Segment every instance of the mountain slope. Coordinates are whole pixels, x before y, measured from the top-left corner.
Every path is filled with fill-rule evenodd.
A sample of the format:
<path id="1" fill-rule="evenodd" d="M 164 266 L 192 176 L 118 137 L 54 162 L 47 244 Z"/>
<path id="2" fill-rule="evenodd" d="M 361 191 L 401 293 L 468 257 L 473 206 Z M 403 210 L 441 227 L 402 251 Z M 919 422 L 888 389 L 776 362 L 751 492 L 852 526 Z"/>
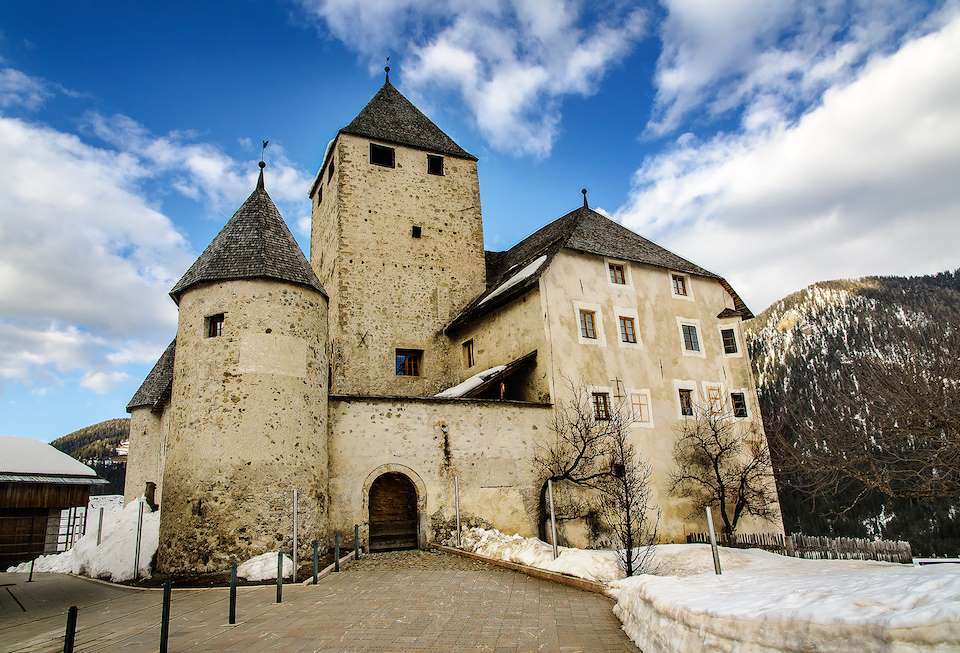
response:
<path id="1" fill-rule="evenodd" d="M 126 461 L 125 444 L 129 437 L 130 418 L 115 418 L 85 427 L 56 439 L 49 444 L 92 467 L 101 477 L 110 481 L 110 486 L 95 486 L 94 494 L 122 494 L 125 475 Z"/>
<path id="2" fill-rule="evenodd" d="M 781 299 L 747 324 L 747 333 L 766 429 L 773 442 L 778 434 L 796 451 L 818 447 L 816 431 L 809 425 L 834 424 L 863 440 L 863 448 L 869 451 L 875 440 L 875 406 L 904 406 L 903 382 L 908 375 L 929 376 L 948 385 L 957 366 L 957 327 L 960 323 L 960 270 L 922 277 L 879 277 L 821 282 Z M 820 493 L 813 504 L 806 502 L 792 489 L 807 480 L 803 471 L 788 474 L 779 465 L 778 476 L 786 527 L 793 532 L 910 539 L 916 551 L 927 554 L 960 551 L 960 499 L 890 499 L 875 491 L 864 492 L 856 483 L 839 485 L 832 494 Z M 878 368 L 894 376 L 900 372 L 901 389 L 869 384 L 871 373 Z M 921 412 L 927 409 L 917 403 L 904 409 L 904 421 L 911 409 Z M 957 397 L 955 380 L 947 397 Z M 943 414 L 956 415 L 955 405 Z M 853 501 L 863 491 L 862 499 Z"/>

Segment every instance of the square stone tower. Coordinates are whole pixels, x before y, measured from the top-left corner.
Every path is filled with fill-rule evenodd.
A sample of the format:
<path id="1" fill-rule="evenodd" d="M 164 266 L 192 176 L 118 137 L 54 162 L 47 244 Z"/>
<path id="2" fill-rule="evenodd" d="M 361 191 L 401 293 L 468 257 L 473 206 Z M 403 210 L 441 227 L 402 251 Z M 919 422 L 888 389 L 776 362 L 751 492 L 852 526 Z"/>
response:
<path id="1" fill-rule="evenodd" d="M 332 394 L 418 396 L 433 394 L 456 381 L 452 375 L 459 351 L 441 331 L 445 325 L 485 288 L 485 268 L 477 160 L 445 134 L 390 83 L 389 78 L 362 111 L 329 144 L 310 195 L 312 204 L 311 264 L 330 296 L 329 322 L 331 389 Z"/>

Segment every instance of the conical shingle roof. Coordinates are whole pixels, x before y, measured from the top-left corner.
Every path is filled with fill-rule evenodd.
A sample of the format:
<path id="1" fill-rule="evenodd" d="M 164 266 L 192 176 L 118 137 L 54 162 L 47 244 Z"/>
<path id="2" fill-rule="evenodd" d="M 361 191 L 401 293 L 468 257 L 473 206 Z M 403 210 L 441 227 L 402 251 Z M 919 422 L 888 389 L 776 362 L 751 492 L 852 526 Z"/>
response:
<path id="1" fill-rule="evenodd" d="M 341 132 L 412 147 L 428 151 L 473 160 L 477 159 L 458 145 L 445 133 L 405 97 L 387 80 L 376 94 L 361 111 Z"/>
<path id="2" fill-rule="evenodd" d="M 257 187 L 169 293 L 177 303 L 182 293 L 191 287 L 203 283 L 252 278 L 276 279 L 313 288 L 326 294 L 312 269 L 265 188 L 262 168 Z"/>
<path id="3" fill-rule="evenodd" d="M 154 410 L 161 406 L 169 399 L 172 387 L 176 344 L 175 338 L 167 347 L 127 405 L 126 410 L 130 413 L 134 408 L 149 407 Z"/>

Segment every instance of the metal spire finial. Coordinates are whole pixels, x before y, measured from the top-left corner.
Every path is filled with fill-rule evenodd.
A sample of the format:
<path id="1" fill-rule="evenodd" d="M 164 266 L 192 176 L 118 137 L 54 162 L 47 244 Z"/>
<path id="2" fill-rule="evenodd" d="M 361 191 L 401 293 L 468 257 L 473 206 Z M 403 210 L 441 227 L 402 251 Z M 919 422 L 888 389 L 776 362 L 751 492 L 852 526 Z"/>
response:
<path id="1" fill-rule="evenodd" d="M 390 83 L 390 79 L 389 77 L 390 71 L 391 69 L 389 64 L 390 58 L 388 55 L 386 58 L 386 64 L 384 68 L 385 74 L 385 83 Z"/>
<path id="2" fill-rule="evenodd" d="M 267 166 L 264 160 L 265 156 L 265 150 L 269 144 L 269 140 L 263 140 L 262 142 L 261 159 L 258 164 L 260 169 L 259 176 L 257 184 L 257 189 L 264 190 L 264 168 Z"/>
<path id="3" fill-rule="evenodd" d="M 588 198 L 587 200 L 588 191 L 585 187 L 581 189 L 581 192 L 583 196 L 583 206 L 584 208 L 588 208 Z"/>

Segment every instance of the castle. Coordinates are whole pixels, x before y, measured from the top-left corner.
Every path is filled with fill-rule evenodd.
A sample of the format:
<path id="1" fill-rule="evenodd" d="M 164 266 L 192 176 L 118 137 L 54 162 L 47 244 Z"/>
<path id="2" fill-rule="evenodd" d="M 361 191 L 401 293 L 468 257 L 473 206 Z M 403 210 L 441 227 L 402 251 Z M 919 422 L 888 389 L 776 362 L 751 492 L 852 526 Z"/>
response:
<path id="1" fill-rule="evenodd" d="M 293 528 L 292 492 L 297 489 L 300 554 L 305 557 L 312 539 L 329 545 L 336 531 L 351 536 L 358 523 L 363 544 L 373 549 L 424 546 L 435 539 L 437 525 L 453 517 L 456 478 L 462 513 L 481 517 L 507 533 L 537 534 L 540 476 L 533 457 L 551 435 L 556 407 L 580 387 L 587 388 L 598 418 L 616 400 L 631 408 L 631 439 L 652 468 L 654 496 L 661 509 L 660 540 L 677 541 L 705 525 L 667 491 L 677 424 L 690 410 L 691 401 L 730 401 L 738 417 L 762 428 L 741 322 L 753 316 L 727 281 L 638 235 L 589 208 L 585 190 L 581 204 L 504 252 L 484 251 L 477 162 L 399 92 L 388 78 L 374 97 L 328 145 L 313 187 L 310 262 L 305 258 L 267 192 L 263 166 L 254 191 L 170 292 L 179 309 L 178 332 L 126 408 L 132 416 L 125 495 L 132 500 L 152 481 L 162 506 L 158 568 L 170 572 L 223 570 L 231 560 L 289 547 Z M 585 542 L 586 525 L 564 524 L 567 541 Z"/>

